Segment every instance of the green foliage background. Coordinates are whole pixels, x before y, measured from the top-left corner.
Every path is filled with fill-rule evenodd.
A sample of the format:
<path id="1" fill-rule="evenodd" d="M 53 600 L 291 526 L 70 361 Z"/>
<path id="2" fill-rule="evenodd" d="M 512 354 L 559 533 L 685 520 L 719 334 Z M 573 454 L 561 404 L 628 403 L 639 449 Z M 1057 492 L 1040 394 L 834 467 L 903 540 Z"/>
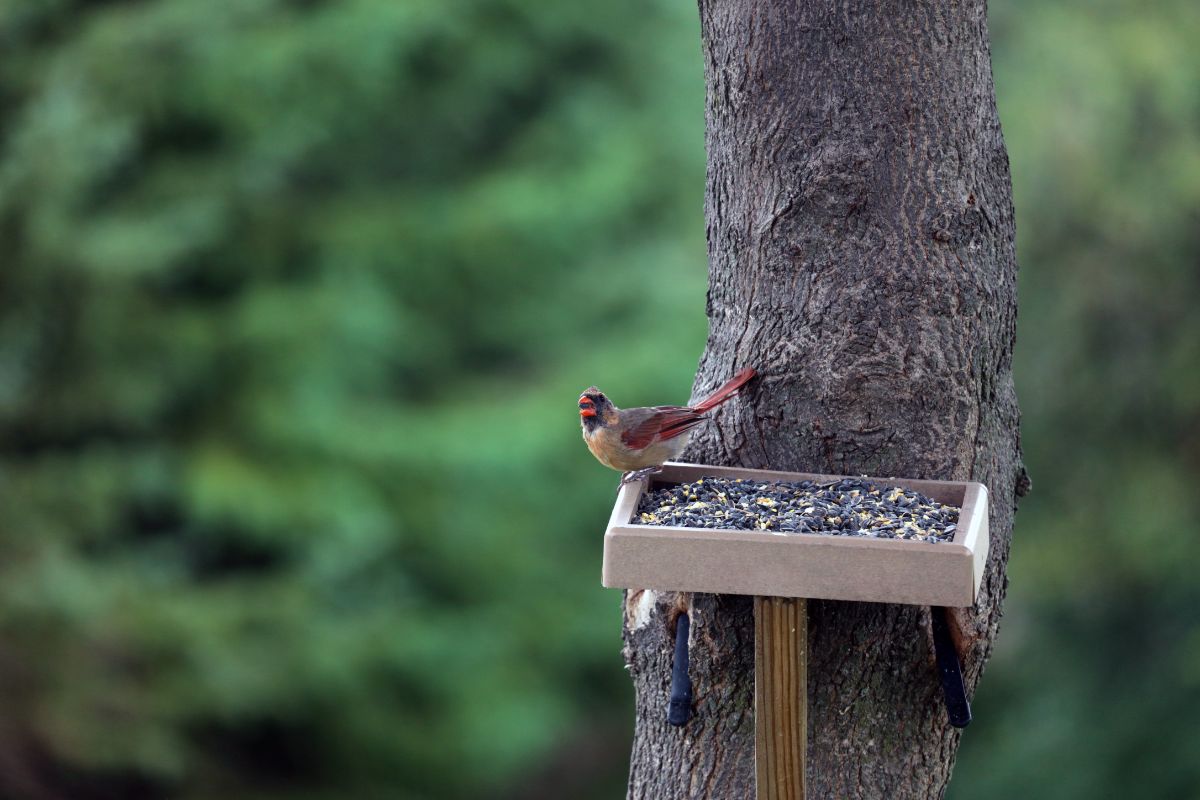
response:
<path id="1" fill-rule="evenodd" d="M 548 3 L 525 0 L 308 0 L 0 0 L 0 796 L 16 798 L 318 798 L 619 797 L 633 713 L 620 651 L 618 596 L 598 588 L 598 551 L 614 479 L 579 443 L 573 397 L 593 381 L 630 405 L 685 399 L 704 339 L 703 88 L 695 7 L 672 0 Z M 1197 584 L 1200 443 L 1200 8 L 1189 0 L 1036 3 L 1022 0 L 991 9 L 997 90 L 1013 167 L 1022 270 L 1018 382 L 1033 491 L 1019 512 L 1006 619 L 962 749 L 951 798 L 1200 797 L 1200 588 Z"/>

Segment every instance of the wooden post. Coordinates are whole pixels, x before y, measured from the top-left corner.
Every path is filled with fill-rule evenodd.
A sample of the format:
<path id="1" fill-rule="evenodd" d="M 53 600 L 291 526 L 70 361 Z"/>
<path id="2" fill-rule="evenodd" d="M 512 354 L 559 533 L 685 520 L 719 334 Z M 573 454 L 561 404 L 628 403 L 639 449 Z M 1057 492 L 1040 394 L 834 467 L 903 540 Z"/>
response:
<path id="1" fill-rule="evenodd" d="M 754 605 L 755 627 L 755 763 L 757 800 L 803 800 L 806 795 L 807 705 L 807 604 L 805 599 L 756 596 Z"/>

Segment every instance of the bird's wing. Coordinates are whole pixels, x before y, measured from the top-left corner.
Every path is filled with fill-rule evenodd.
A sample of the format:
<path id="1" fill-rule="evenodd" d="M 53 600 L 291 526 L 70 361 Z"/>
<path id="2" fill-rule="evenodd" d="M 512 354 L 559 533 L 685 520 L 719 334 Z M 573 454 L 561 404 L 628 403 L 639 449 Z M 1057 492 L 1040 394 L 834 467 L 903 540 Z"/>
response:
<path id="1" fill-rule="evenodd" d="M 642 449 L 648 446 L 654 441 L 675 438 L 706 419 L 690 408 L 675 406 L 662 406 L 652 408 L 628 410 L 645 412 L 645 417 L 639 420 L 635 418 L 629 428 L 623 432 L 621 439 L 626 446 L 633 449 Z"/>

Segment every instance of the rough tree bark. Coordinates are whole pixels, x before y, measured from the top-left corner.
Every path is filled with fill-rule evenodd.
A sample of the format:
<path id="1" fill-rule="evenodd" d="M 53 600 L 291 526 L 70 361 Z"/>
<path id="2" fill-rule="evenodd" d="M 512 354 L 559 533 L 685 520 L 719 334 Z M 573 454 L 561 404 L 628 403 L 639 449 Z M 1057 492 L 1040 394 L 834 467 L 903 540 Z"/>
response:
<path id="1" fill-rule="evenodd" d="M 697 398 L 744 366 L 757 366 L 763 377 L 692 440 L 686 460 L 776 469 L 983 481 L 991 490 L 991 550 L 978 604 L 953 614 L 969 690 L 973 692 L 997 631 L 1016 496 L 1029 487 L 1020 459 L 1017 403 L 1010 374 L 1016 315 L 1014 228 L 1008 163 L 995 105 L 984 0 L 831 3 L 783 0 L 699 0 L 707 83 L 707 230 L 710 259 L 709 338 L 692 395 Z M 809 601 L 809 793 L 814 798 L 934 798 L 944 794 L 960 735 L 948 726 L 935 673 L 928 609 L 906 606 Z M 624 639 L 638 706 L 628 797 L 648 800 L 753 798 L 753 599 L 729 596 L 680 597 L 647 591 L 627 595 Z M 665 725 L 674 608 L 691 602 L 691 658 L 697 716 L 682 730 Z"/>

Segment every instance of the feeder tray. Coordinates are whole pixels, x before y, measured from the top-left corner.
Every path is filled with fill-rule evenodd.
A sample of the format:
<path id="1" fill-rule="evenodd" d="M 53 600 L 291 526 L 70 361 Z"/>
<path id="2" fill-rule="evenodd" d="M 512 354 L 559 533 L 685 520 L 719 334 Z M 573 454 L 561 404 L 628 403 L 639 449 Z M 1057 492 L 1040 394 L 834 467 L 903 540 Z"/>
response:
<path id="1" fill-rule="evenodd" d="M 604 539 L 602 583 L 605 587 L 877 602 L 957 607 L 972 606 L 981 582 L 988 549 L 988 495 L 981 483 L 890 478 L 865 478 L 882 487 L 896 486 L 922 493 L 937 501 L 961 509 L 953 539 L 942 543 L 814 533 L 780 533 L 634 524 L 640 499 L 653 485 L 689 483 L 704 477 L 740 478 L 756 482 L 830 482 L 849 477 L 746 469 L 668 462 L 660 473 L 621 487 Z"/>
<path id="2" fill-rule="evenodd" d="M 962 728 L 972 720 L 959 659 L 952 640 L 945 607 L 972 606 L 979 589 L 988 550 L 988 494 L 981 483 L 881 478 L 864 478 L 878 486 L 907 488 L 960 511 L 952 540 L 935 542 L 816 532 L 771 532 L 634 524 L 640 501 L 653 485 L 691 484 L 702 478 L 731 478 L 759 484 L 776 482 L 825 484 L 859 476 L 835 476 L 745 469 L 667 462 L 660 473 L 621 486 L 604 539 L 602 583 L 607 587 L 755 596 L 755 795 L 758 800 L 803 800 L 806 796 L 807 706 L 807 598 L 929 605 L 938 675 L 950 724 Z M 678 617 L 668 723 L 685 726 L 689 718 L 692 693 L 688 672 L 688 616 Z"/>

